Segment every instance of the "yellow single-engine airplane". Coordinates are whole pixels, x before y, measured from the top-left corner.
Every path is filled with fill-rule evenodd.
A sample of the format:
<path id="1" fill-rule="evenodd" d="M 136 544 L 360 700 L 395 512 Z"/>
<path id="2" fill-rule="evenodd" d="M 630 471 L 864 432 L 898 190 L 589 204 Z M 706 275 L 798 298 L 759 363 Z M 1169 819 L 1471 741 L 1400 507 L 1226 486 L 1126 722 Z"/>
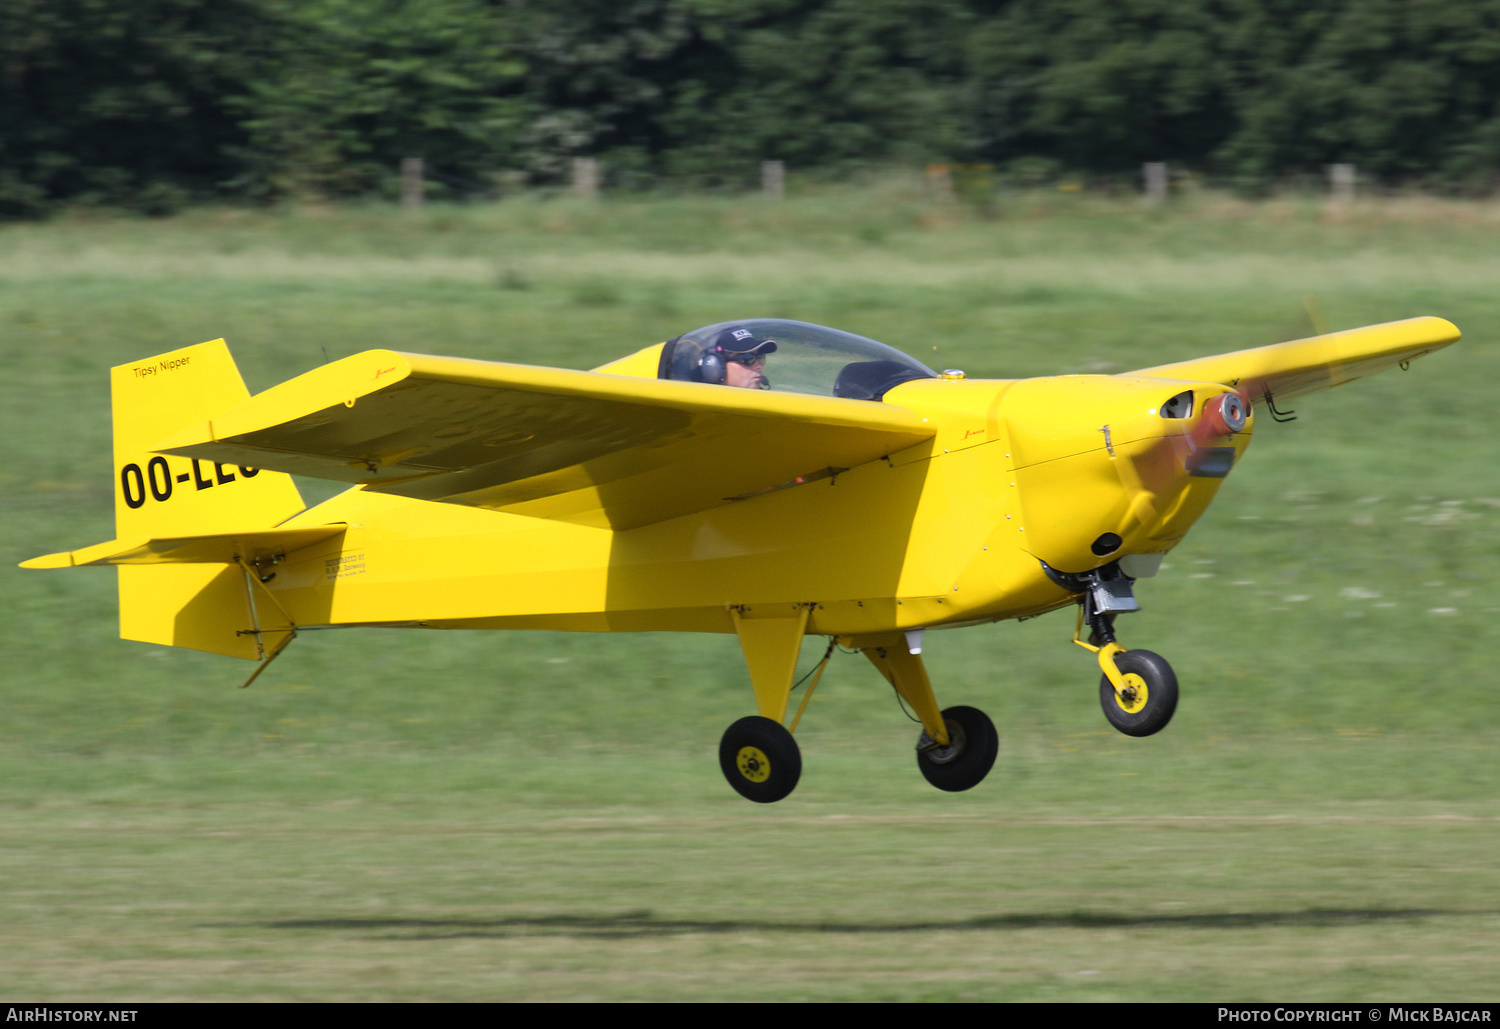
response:
<path id="1" fill-rule="evenodd" d="M 1103 711 L 1120 732 L 1141 737 L 1160 731 L 1173 716 L 1179 688 L 1169 663 L 1150 651 L 1124 649 L 1113 632 L 1116 614 L 1139 609 L 1132 589 L 1194 525 L 1250 442 L 1255 404 L 1277 418 L 1279 402 L 1408 362 L 1460 338 L 1450 322 L 1426 316 L 1119 374 L 980 381 L 930 369 L 884 343 L 792 320 L 755 319 L 707 326 L 588 372 L 372 350 L 331 363 L 251 397 L 222 339 L 112 369 L 117 540 L 24 562 L 24 568 L 118 565 L 121 637 L 259 660 L 257 676 L 302 628 L 340 626 L 734 632 L 742 645 L 759 714 L 736 720 L 721 739 L 720 767 L 735 790 L 757 803 L 783 799 L 800 779 L 801 754 L 785 721 L 802 637 L 816 633 L 863 652 L 922 722 L 917 765 L 933 786 L 955 792 L 978 785 L 995 761 L 999 738 L 989 718 L 971 706 L 939 709 L 921 659 L 924 630 L 1013 619 L 1076 605 L 1075 642 L 1097 653 Z M 354 484 L 327 502 L 306 509 L 288 472 Z"/>

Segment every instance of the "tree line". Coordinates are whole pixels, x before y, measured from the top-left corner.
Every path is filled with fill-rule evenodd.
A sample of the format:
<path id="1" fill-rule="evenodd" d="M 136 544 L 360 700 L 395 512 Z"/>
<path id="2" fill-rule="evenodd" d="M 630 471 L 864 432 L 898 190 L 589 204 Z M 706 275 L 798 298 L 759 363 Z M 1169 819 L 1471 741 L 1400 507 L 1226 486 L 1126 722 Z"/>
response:
<path id="1" fill-rule="evenodd" d="M 518 185 L 563 181 L 573 156 L 597 156 L 613 184 L 644 187 L 666 180 L 732 186 L 752 182 L 763 159 L 836 176 L 863 165 L 985 163 L 1021 180 L 1068 172 L 1124 181 L 1146 161 L 1165 161 L 1253 191 L 1345 161 L 1381 181 L 1460 191 L 1489 191 L 1500 167 L 1500 0 L 0 0 L 0 217 L 34 216 L 59 203 L 103 203 L 162 213 L 194 199 L 393 195 L 401 158 L 424 157 L 431 191 L 453 198 L 495 195 Z"/>

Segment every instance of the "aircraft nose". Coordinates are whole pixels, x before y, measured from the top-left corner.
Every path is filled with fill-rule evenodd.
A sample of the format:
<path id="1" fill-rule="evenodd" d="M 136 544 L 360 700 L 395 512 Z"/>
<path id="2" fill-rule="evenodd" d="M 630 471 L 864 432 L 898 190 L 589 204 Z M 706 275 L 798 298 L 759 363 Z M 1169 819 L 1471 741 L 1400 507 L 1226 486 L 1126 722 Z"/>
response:
<path id="1" fill-rule="evenodd" d="M 1217 384 L 1204 384 L 1195 391 L 1202 399 L 1193 412 L 1164 433 L 1150 455 L 1144 454 L 1135 462 L 1141 471 L 1141 486 L 1155 497 L 1146 535 L 1156 541 L 1180 539 L 1200 516 L 1216 494 L 1220 481 L 1230 473 L 1249 441 L 1252 424 L 1252 409 L 1241 394 Z"/>
<path id="2" fill-rule="evenodd" d="M 1183 419 L 1173 444 L 1181 459 L 1182 467 L 1191 477 L 1208 478 L 1223 478 L 1232 470 L 1241 448 L 1236 448 L 1234 437 L 1246 431 L 1250 423 L 1251 409 L 1245 398 L 1235 391 L 1214 386 L 1195 413 Z M 1165 438 L 1171 440 L 1173 434 L 1169 432 Z"/>
<path id="3" fill-rule="evenodd" d="M 1248 442 L 1252 419 L 1249 406 L 1237 392 L 1220 384 L 1141 380 L 1122 382 L 1118 378 L 1105 386 L 1093 411 L 1083 415 L 1094 428 L 1092 447 L 1082 432 L 1085 422 L 1075 416 L 1071 421 L 1074 431 L 1053 433 L 1043 441 L 1055 449 L 1015 468 L 1026 529 L 1025 549 L 1054 567 L 1070 571 L 1086 571 L 1122 553 L 1155 551 L 1183 536 L 1207 507 Z"/>
<path id="4" fill-rule="evenodd" d="M 1245 427 L 1248 419 L 1248 406 L 1243 397 L 1234 392 L 1226 392 L 1206 402 L 1202 417 L 1205 423 L 1215 435 L 1228 435 L 1242 431 Z"/>

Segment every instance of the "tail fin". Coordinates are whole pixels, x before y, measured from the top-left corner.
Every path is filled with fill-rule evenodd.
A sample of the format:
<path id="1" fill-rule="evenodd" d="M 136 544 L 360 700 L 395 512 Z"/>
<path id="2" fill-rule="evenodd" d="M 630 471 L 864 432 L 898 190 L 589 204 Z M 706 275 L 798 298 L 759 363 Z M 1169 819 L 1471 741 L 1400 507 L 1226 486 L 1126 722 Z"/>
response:
<path id="1" fill-rule="evenodd" d="M 116 536 L 120 540 L 148 537 L 183 537 L 277 525 L 303 509 L 303 501 L 288 474 L 153 453 L 151 447 L 189 425 L 207 420 L 250 395 L 222 338 L 111 369 L 114 440 Z M 119 567 L 120 637 L 254 659 L 262 655 L 257 636 L 240 633 L 254 624 L 246 573 L 238 566 L 219 564 L 162 564 Z"/>

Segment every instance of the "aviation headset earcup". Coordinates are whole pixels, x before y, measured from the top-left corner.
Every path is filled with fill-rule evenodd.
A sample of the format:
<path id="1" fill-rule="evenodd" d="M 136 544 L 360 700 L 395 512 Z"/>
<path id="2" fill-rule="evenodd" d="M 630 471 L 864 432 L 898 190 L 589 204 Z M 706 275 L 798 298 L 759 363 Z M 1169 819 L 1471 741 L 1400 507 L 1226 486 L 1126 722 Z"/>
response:
<path id="1" fill-rule="evenodd" d="M 724 384 L 727 372 L 724 359 L 716 352 L 709 351 L 704 353 L 700 359 L 698 369 L 698 375 L 699 381 L 712 384 Z"/>

